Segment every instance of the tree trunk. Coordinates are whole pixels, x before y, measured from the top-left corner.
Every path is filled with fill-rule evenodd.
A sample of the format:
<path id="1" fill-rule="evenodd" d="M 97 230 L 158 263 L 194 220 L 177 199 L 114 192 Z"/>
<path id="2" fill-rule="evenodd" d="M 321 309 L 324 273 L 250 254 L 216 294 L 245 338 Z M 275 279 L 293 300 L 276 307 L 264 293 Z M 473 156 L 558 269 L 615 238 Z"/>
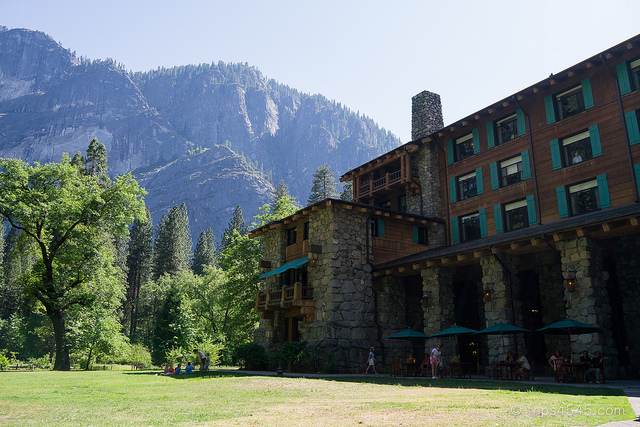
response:
<path id="1" fill-rule="evenodd" d="M 65 330 L 65 324 L 64 313 L 61 309 L 48 311 L 48 315 L 52 322 L 54 331 L 55 341 L 55 362 L 53 370 L 65 371 L 69 371 L 70 369 L 69 348 L 67 344 L 67 340 Z"/>
<path id="2" fill-rule="evenodd" d="M 91 347 L 89 353 L 87 360 L 86 367 L 85 366 L 85 371 L 88 371 L 90 366 L 90 359 L 91 361 L 93 347 Z"/>

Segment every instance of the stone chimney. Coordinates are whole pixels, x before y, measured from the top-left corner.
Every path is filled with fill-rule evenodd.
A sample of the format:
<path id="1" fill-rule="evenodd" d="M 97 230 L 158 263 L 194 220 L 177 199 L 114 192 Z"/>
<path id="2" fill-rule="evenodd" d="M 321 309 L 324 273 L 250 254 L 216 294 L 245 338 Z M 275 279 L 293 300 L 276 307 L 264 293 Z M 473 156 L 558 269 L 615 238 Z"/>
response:
<path id="1" fill-rule="evenodd" d="M 444 127 L 442 112 L 441 100 L 439 95 L 428 91 L 424 91 L 412 97 L 412 130 L 411 137 L 414 141 L 425 137 Z"/>

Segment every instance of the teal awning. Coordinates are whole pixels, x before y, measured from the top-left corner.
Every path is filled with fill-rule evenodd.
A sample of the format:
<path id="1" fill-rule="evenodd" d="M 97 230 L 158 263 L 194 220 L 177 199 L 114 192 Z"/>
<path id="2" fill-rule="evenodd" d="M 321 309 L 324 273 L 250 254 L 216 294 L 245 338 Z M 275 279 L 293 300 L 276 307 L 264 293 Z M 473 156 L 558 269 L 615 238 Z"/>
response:
<path id="1" fill-rule="evenodd" d="M 260 279 L 276 274 L 282 273 L 287 270 L 295 268 L 298 268 L 303 265 L 309 262 L 309 257 L 304 257 L 286 263 L 280 267 L 276 269 L 269 272 L 263 274 L 259 276 Z"/>

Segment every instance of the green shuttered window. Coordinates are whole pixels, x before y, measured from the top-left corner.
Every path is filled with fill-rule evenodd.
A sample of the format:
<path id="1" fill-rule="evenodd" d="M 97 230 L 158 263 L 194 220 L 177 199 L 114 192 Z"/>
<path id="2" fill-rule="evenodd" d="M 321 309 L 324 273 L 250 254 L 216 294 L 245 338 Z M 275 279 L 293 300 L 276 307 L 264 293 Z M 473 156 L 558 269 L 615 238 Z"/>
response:
<path id="1" fill-rule="evenodd" d="M 488 143 L 488 147 L 491 148 L 495 146 L 495 137 L 494 130 L 495 122 L 491 121 L 486 124 L 487 137 Z"/>
<path id="2" fill-rule="evenodd" d="M 600 200 L 600 208 L 606 208 L 611 206 L 610 197 L 607 180 L 606 174 L 597 175 L 598 189 Z"/>
<path id="3" fill-rule="evenodd" d="M 457 201 L 456 188 L 456 179 L 455 177 L 451 177 L 450 179 L 449 177 L 449 185 L 450 199 L 450 203 L 454 203 Z"/>
<path id="4" fill-rule="evenodd" d="M 499 177 L 498 173 L 497 162 L 493 162 L 490 164 L 490 168 L 491 184 L 493 190 L 500 188 L 499 187 Z"/>
<path id="5" fill-rule="evenodd" d="M 635 164 L 634 167 L 635 177 L 637 186 L 640 192 L 640 164 Z"/>
<path id="6" fill-rule="evenodd" d="M 498 205 L 494 205 L 494 213 L 495 229 L 496 233 L 502 233 L 503 231 L 502 209 L 501 205 L 499 203 Z"/>
<path id="7" fill-rule="evenodd" d="M 459 242 L 459 226 L 458 217 L 452 217 L 451 222 L 451 227 L 452 243 L 454 244 L 458 244 Z"/>
<path id="8" fill-rule="evenodd" d="M 478 167 L 476 170 L 476 182 L 477 194 L 482 194 L 484 191 L 483 186 L 483 182 L 482 167 Z"/>
<path id="9" fill-rule="evenodd" d="M 535 204 L 535 200 L 533 195 L 528 195 L 526 198 L 527 204 L 528 220 L 529 226 L 533 226 L 533 225 L 537 224 L 537 218 Z"/>
<path id="10" fill-rule="evenodd" d="M 451 140 L 447 140 L 446 143 L 447 156 L 447 160 L 448 164 L 452 164 L 454 161 L 453 141 Z"/>
<path id="11" fill-rule="evenodd" d="M 632 92 L 631 82 L 629 74 L 629 70 L 626 61 L 617 65 L 616 68 L 618 79 L 619 86 L 621 95 L 622 95 Z"/>
<path id="12" fill-rule="evenodd" d="M 588 109 L 594 107 L 594 102 L 592 90 L 591 85 L 590 78 L 587 78 L 581 81 L 585 109 Z"/>
<path id="13" fill-rule="evenodd" d="M 419 241 L 419 233 L 418 226 L 413 226 L 413 241 L 414 243 L 418 243 Z"/>
<path id="14" fill-rule="evenodd" d="M 625 118 L 629 140 L 630 145 L 634 145 L 640 143 L 640 129 L 638 123 L 638 119 L 637 114 L 635 110 L 625 113 Z"/>
<path id="15" fill-rule="evenodd" d="M 600 137 L 599 135 L 598 124 L 589 127 L 590 140 L 592 151 L 592 157 L 602 156 L 602 151 Z"/>
<path id="16" fill-rule="evenodd" d="M 544 98 L 544 102 L 546 114 L 547 122 L 549 124 L 555 123 L 556 120 L 554 102 L 553 95 L 549 95 Z"/>
<path id="17" fill-rule="evenodd" d="M 378 236 L 381 237 L 385 236 L 385 224 L 383 219 L 378 219 Z"/>
<path id="18" fill-rule="evenodd" d="M 517 120 L 517 124 L 518 136 L 522 136 L 526 134 L 526 128 L 524 112 L 520 109 L 519 108 L 516 112 Z"/>
<path id="19" fill-rule="evenodd" d="M 553 170 L 556 170 L 562 168 L 562 160 L 560 152 L 559 142 L 558 139 L 553 139 L 550 143 Z"/>
<path id="20" fill-rule="evenodd" d="M 473 138 L 474 150 L 474 154 L 478 154 L 480 151 L 479 132 L 478 128 L 474 128 L 472 132 Z"/>
<path id="21" fill-rule="evenodd" d="M 480 232 L 482 237 L 486 237 L 488 233 L 487 228 L 486 210 L 485 209 L 481 209 L 479 210 L 480 228 Z"/>
<path id="22" fill-rule="evenodd" d="M 559 213 L 560 218 L 564 218 L 568 217 L 568 207 L 567 203 L 566 190 L 564 186 L 561 186 L 556 188 L 557 197 Z"/>
<path id="23" fill-rule="evenodd" d="M 522 164 L 522 179 L 525 180 L 531 178 L 531 170 L 528 150 L 524 150 L 526 151 L 521 152 Z"/>

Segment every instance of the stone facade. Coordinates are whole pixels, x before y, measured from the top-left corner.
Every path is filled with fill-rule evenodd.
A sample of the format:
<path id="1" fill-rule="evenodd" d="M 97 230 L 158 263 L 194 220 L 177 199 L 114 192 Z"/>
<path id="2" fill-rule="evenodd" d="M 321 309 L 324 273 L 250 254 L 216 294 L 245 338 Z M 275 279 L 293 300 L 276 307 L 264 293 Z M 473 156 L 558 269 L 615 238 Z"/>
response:
<path id="1" fill-rule="evenodd" d="M 423 293 L 426 300 L 424 306 L 424 317 L 425 333 L 430 334 L 446 329 L 454 325 L 455 321 L 455 301 L 452 284 L 453 275 L 455 270 L 453 268 L 439 267 L 433 267 L 431 268 L 423 269 L 421 273 L 423 289 Z M 426 342 L 425 351 L 429 351 L 438 344 L 441 344 L 441 350 L 443 355 L 455 355 L 457 352 L 454 339 L 446 339 L 432 338 Z"/>
<path id="2" fill-rule="evenodd" d="M 428 91 L 423 91 L 416 95 L 412 99 L 412 140 L 414 141 L 428 136 L 440 129 L 444 126 L 442 113 L 441 100 L 439 95 Z"/>

